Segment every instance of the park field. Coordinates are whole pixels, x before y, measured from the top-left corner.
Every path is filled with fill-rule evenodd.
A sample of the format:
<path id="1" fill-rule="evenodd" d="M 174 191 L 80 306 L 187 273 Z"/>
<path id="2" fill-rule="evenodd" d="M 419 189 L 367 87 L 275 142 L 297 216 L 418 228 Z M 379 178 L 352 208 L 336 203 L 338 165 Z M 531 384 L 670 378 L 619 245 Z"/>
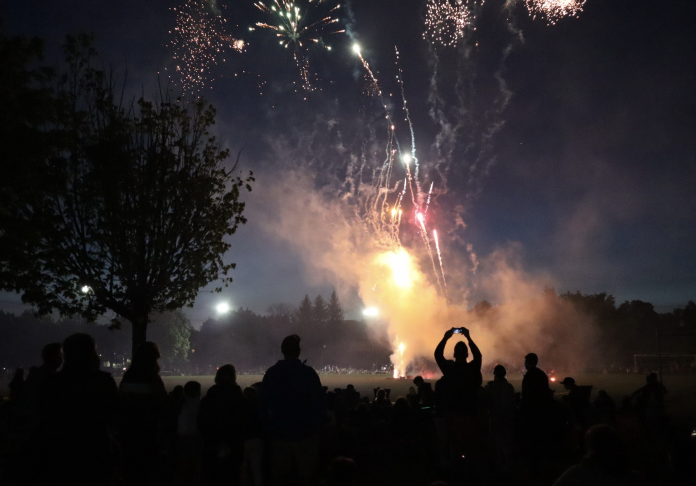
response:
<path id="1" fill-rule="evenodd" d="M 676 422 L 691 426 L 696 425 L 696 375 L 664 375 L 663 382 L 668 391 L 665 401 L 666 409 Z M 321 374 L 320 378 L 323 385 L 328 386 L 331 390 L 335 388 L 344 388 L 351 383 L 364 396 L 373 397 L 373 389 L 378 387 L 391 389 L 391 400 L 407 394 L 412 382 L 407 379 L 394 379 L 385 375 L 357 374 L 353 375 L 331 374 Z M 645 376 L 641 374 L 574 374 L 577 385 L 593 385 L 591 400 L 595 398 L 598 390 L 604 389 L 619 404 L 621 397 L 629 395 L 645 384 Z M 182 385 L 191 379 L 200 382 L 204 393 L 214 382 L 214 376 L 168 376 L 163 378 L 168 391 L 177 385 Z M 240 375 L 237 380 L 240 386 L 245 387 L 262 380 L 264 375 Z M 508 379 L 517 392 L 521 390 L 522 374 L 509 374 Z M 558 394 L 566 393 L 562 385 L 551 382 L 551 387 Z M 484 383 L 493 379 L 492 375 L 484 374 Z M 557 380 L 562 380 L 565 375 L 556 375 Z"/>

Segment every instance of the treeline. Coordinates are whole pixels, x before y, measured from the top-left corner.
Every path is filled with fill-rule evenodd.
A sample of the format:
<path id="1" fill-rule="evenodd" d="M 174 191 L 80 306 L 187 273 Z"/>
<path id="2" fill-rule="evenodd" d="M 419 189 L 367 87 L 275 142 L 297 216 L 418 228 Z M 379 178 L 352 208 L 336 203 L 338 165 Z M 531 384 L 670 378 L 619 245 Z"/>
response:
<path id="1" fill-rule="evenodd" d="M 108 325 L 89 323 L 80 318 L 70 318 L 54 319 L 46 316 L 38 317 L 31 311 L 26 311 L 18 316 L 0 311 L 0 364 L 3 368 L 24 367 L 41 364 L 40 359 L 41 350 L 44 345 L 53 342 L 61 342 L 70 335 L 79 332 L 91 334 L 96 340 L 103 367 L 116 370 L 126 365 L 131 355 L 131 331 L 129 322 L 123 323 L 121 329 L 110 329 Z M 162 357 L 160 361 L 163 369 L 181 369 L 189 365 L 190 339 L 193 328 L 185 314 L 179 310 L 169 313 L 153 315 L 149 328 L 148 339 L 157 343 L 160 347 Z"/>
<path id="2" fill-rule="evenodd" d="M 696 303 L 690 300 L 685 306 L 666 313 L 658 313 L 651 303 L 639 300 L 626 301 L 617 305 L 614 297 L 608 293 L 588 294 L 566 292 L 556 297 L 573 305 L 579 310 L 593 319 L 599 334 L 599 346 L 605 356 L 613 356 L 617 362 L 628 364 L 633 363 L 633 354 L 654 354 L 658 352 L 658 344 L 662 353 L 688 354 L 696 354 Z M 556 293 L 551 292 L 550 299 Z"/>
<path id="3" fill-rule="evenodd" d="M 387 364 L 390 353 L 388 345 L 369 334 L 365 322 L 344 319 L 344 313 L 335 291 L 327 301 L 320 295 L 311 300 L 307 294 L 297 307 L 286 303 L 270 305 L 264 316 L 242 308 L 206 322 L 196 331 L 182 311 L 153 315 L 147 338 L 160 346 L 162 355 L 161 364 L 164 372 L 209 373 L 222 363 L 233 363 L 242 370 L 262 370 L 280 359 L 280 342 L 288 334 L 299 334 L 302 339 L 302 359 L 316 368 L 331 365 L 369 369 Z M 560 366 L 569 365 L 566 358 L 575 345 L 569 337 L 565 316 L 569 306 L 588 318 L 585 323 L 592 326 L 594 349 L 587 353 L 584 366 L 593 367 L 609 365 L 632 366 L 634 354 L 654 354 L 658 352 L 658 337 L 662 353 L 696 354 L 696 303 L 689 301 L 685 306 L 666 313 L 658 313 L 651 303 L 638 300 L 627 301 L 617 305 L 614 297 L 606 293 L 588 294 L 566 292 L 560 295 L 548 288 L 541 297 L 548 309 L 556 310 L 546 314 L 554 322 L 545 327 L 551 335 L 546 337 L 554 344 L 544 359 Z M 18 316 L 0 311 L 0 366 L 9 368 L 39 364 L 41 347 L 50 342 L 60 342 L 72 333 L 85 332 L 92 334 L 97 341 L 104 366 L 117 370 L 127 364 L 131 347 L 129 323 L 125 323 L 122 329 L 111 330 L 106 326 L 68 318 L 57 320 L 46 317 L 36 317 L 29 310 Z M 499 330 L 507 317 L 504 305 L 494 306 L 482 300 L 469 311 L 486 317 L 491 332 L 498 332 L 498 340 L 518 339 Z"/>
<path id="4" fill-rule="evenodd" d="M 553 289 L 546 288 L 537 301 L 531 301 L 520 307 L 523 313 L 525 309 L 536 310 L 534 314 L 544 321 L 538 324 L 537 332 L 544 332 L 539 337 L 539 346 L 545 349 L 545 360 L 560 368 L 566 366 L 590 369 L 602 369 L 613 364 L 617 367 L 633 367 L 635 354 L 655 355 L 659 353 L 696 355 L 696 303 L 690 301 L 683 307 L 674 309 L 670 312 L 658 313 L 652 303 L 639 300 L 626 301 L 617 305 L 615 297 L 607 293 L 583 294 L 578 291 L 559 294 Z M 496 334 L 498 341 L 506 341 L 501 347 L 513 347 L 519 336 L 504 333 L 506 320 L 515 319 L 505 304 L 494 306 L 486 301 L 480 301 L 470 312 L 480 315 L 489 326 L 488 330 Z M 575 319 L 577 315 L 584 316 L 581 320 Z M 550 343 L 544 346 L 541 342 Z"/>
<path id="5" fill-rule="evenodd" d="M 226 315 L 205 321 L 199 331 L 195 330 L 182 311 L 154 315 L 148 329 L 148 340 L 158 343 L 162 354 L 161 365 L 164 372 L 181 373 L 209 373 L 222 363 L 233 363 L 241 370 L 259 370 L 269 366 L 281 358 L 280 343 L 288 334 L 299 334 L 302 339 L 302 359 L 314 367 L 329 365 L 348 366 L 367 368 L 387 364 L 390 352 L 386 346 L 377 344 L 369 338 L 365 323 L 344 319 L 344 312 L 334 291 L 327 302 L 320 294 L 312 302 L 307 295 L 298 307 L 283 303 L 272 304 L 265 315 L 259 315 L 250 310 L 241 308 Z M 29 310 L 18 316 L 0 311 L 0 366 L 9 368 L 39 365 L 42 346 L 51 342 L 61 342 L 68 336 L 76 332 L 85 332 L 95 336 L 103 366 L 119 372 L 129 363 L 131 344 L 131 331 L 129 322 L 123 323 L 121 329 L 110 330 L 107 325 L 88 323 L 81 319 L 37 317 Z"/>

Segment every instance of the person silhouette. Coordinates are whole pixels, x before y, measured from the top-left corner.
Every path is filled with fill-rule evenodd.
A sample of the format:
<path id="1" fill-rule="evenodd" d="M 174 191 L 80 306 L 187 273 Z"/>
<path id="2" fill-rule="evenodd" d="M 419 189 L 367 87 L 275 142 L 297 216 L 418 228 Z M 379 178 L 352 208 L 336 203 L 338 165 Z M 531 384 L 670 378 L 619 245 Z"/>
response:
<path id="1" fill-rule="evenodd" d="M 241 389 L 236 381 L 236 368 L 230 364 L 226 364 L 218 369 L 215 378 L 215 385 L 211 387 L 201 401 L 198 416 L 198 426 L 203 442 L 203 472 L 204 484 L 208 485 L 239 484 L 244 453 L 244 441 L 248 437 L 250 425 L 254 419 L 254 412 L 249 401 L 244 397 Z"/>
<path id="2" fill-rule="evenodd" d="M 464 328 L 457 329 L 453 328 L 446 332 L 435 350 L 434 357 L 443 375 L 436 385 L 436 394 L 442 393 L 441 405 L 444 413 L 445 436 L 446 446 L 449 467 L 453 467 L 463 456 L 472 459 L 482 450 L 480 432 L 481 427 L 477 419 L 479 390 L 483 381 L 481 372 L 482 360 L 482 354 L 471 337 L 468 329 Z M 472 361 L 466 362 L 469 354 L 466 343 L 459 341 L 454 348 L 454 360 L 448 360 L 444 358 L 444 350 L 447 342 L 453 335 L 455 330 L 460 330 L 462 335 L 466 338 L 472 353 Z"/>
<path id="3" fill-rule="evenodd" d="M 269 368 L 263 378 L 261 392 L 261 408 L 268 422 L 268 428 L 271 439 L 271 452 L 272 470 L 279 484 L 288 476 L 294 460 L 301 480 L 304 484 L 310 483 L 316 471 L 319 452 L 318 434 L 324 417 L 324 402 L 322 386 L 318 375 L 313 369 L 300 361 L 299 357 L 301 352 L 300 337 L 296 335 L 289 335 L 283 341 L 280 348 L 284 358 Z"/>
<path id="4" fill-rule="evenodd" d="M 554 482 L 553 486 L 572 486 L 614 485 L 618 486 L 634 484 L 638 484 L 638 475 L 628 468 L 625 447 L 618 433 L 608 425 L 597 425 L 590 428 L 585 436 L 588 453 L 580 464 L 573 466 L 567 470 Z"/>
<path id="5" fill-rule="evenodd" d="M 103 485 L 110 484 L 114 478 L 113 444 L 111 439 L 113 425 L 118 413 L 117 388 L 114 380 L 109 373 L 100 371 L 95 340 L 88 334 L 78 333 L 70 336 L 63 341 L 64 364 L 62 370 L 47 377 L 44 389 L 40 398 L 41 425 L 40 430 L 42 446 L 40 453 L 43 457 L 41 471 L 36 472 L 40 475 L 39 484 Z"/>
<path id="6" fill-rule="evenodd" d="M 522 400 L 527 403 L 535 405 L 546 401 L 550 399 L 549 388 L 549 382 L 547 374 L 537 367 L 538 363 L 538 356 L 534 353 L 530 353 L 525 356 L 524 364 L 526 371 L 522 383 Z"/>
<path id="7" fill-rule="evenodd" d="M 493 455 L 493 461 L 496 466 L 504 467 L 508 465 L 511 457 L 514 440 L 515 394 L 514 386 L 506 380 L 506 370 L 504 366 L 498 364 L 494 369 L 494 380 L 489 382 L 485 387 L 489 409 L 489 440 Z"/>
<path id="8" fill-rule="evenodd" d="M 422 376 L 417 376 L 413 379 L 413 383 L 416 385 L 421 404 L 424 407 L 431 407 L 435 405 L 435 394 L 430 383 L 425 382 Z"/>
<path id="9" fill-rule="evenodd" d="M 152 342 L 144 342 L 135 351 L 131 365 L 122 378 L 119 389 L 119 396 L 121 404 L 121 419 L 120 438 L 123 454 L 123 470 L 125 479 L 128 484 L 148 484 L 154 481 L 155 469 L 157 465 L 159 446 L 162 441 L 161 432 L 164 428 L 167 406 L 169 398 L 159 373 L 160 369 L 159 363 L 160 353 L 158 346 Z"/>

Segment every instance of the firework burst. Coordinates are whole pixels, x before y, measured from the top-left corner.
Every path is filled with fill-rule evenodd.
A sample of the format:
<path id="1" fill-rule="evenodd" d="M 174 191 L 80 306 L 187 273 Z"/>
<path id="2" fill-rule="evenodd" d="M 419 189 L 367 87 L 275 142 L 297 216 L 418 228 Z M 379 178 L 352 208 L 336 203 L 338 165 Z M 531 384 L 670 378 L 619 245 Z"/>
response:
<path id="1" fill-rule="evenodd" d="M 259 1 L 253 5 L 270 18 L 265 22 L 256 22 L 256 27 L 274 31 L 279 39 L 279 43 L 286 48 L 293 44 L 294 50 L 294 59 L 299 69 L 304 88 L 311 91 L 313 89 L 310 83 L 311 69 L 305 55 L 308 48 L 314 44 L 321 44 L 324 36 L 342 33 L 346 30 L 337 30 L 337 25 L 340 21 L 335 12 L 341 8 L 338 4 L 331 5 L 332 0 L 275 0 L 268 5 Z M 325 46 L 329 51 L 331 46 Z"/>
<path id="2" fill-rule="evenodd" d="M 464 36 L 466 27 L 471 23 L 472 18 L 472 14 L 467 0 L 428 0 L 425 23 L 426 29 L 424 33 L 424 39 L 428 40 L 432 45 L 452 46 L 458 43 L 460 39 Z"/>
<path id="3" fill-rule="evenodd" d="M 169 45 L 173 50 L 173 58 L 176 63 L 176 69 L 182 89 L 189 92 L 199 92 L 214 81 L 211 72 L 212 67 L 225 60 L 224 55 L 227 51 L 243 52 L 245 48 L 245 42 L 230 35 L 227 31 L 228 24 L 226 19 L 212 11 L 208 6 L 206 0 L 189 0 L 179 7 L 169 9 L 176 12 L 176 26 L 170 33 L 173 37 Z"/>
<path id="4" fill-rule="evenodd" d="M 549 24 L 554 24 L 563 17 L 573 16 L 577 17 L 582 10 L 586 0 L 524 0 L 526 6 L 533 18 L 540 16 L 545 16 Z"/>

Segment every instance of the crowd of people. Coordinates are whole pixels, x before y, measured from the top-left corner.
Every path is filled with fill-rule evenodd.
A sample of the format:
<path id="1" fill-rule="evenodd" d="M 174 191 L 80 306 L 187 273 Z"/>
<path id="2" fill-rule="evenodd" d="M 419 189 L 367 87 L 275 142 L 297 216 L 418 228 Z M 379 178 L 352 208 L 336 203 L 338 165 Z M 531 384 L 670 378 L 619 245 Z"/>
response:
<path id="1" fill-rule="evenodd" d="M 534 352 L 525 357 L 526 372 L 519 393 L 507 379 L 504 365 L 493 368 L 494 379 L 483 386 L 482 354 L 466 328 L 447 330 L 433 356 L 443 376 L 433 384 L 417 375 L 408 394 L 392 401 L 391 390 L 378 388 L 363 395 L 353 385 L 328 391 L 315 370 L 301 361 L 300 337 L 286 336 L 281 345 L 282 359 L 265 371 L 262 381 L 244 389 L 237 384 L 237 372 L 231 363 L 217 368 L 214 385 L 203 396 L 200 382 L 191 381 L 168 392 L 160 375 L 158 346 L 150 341 L 139 346 L 119 386 L 109 373 L 101 371 L 93 337 L 80 333 L 44 347 L 41 365 L 10 383 L 10 396 L 0 410 L 0 483 L 10 485 L 326 485 L 508 485 L 560 485 L 693 484 L 694 439 L 671 428 L 663 410 L 666 390 L 654 374 L 648 375 L 646 385 L 617 403 L 602 389 L 591 403 L 590 388 L 577 385 L 571 376 L 561 382 L 567 391 L 557 400 Z M 445 346 L 455 332 L 466 338 L 454 346 L 454 359 L 445 359 Z"/>

